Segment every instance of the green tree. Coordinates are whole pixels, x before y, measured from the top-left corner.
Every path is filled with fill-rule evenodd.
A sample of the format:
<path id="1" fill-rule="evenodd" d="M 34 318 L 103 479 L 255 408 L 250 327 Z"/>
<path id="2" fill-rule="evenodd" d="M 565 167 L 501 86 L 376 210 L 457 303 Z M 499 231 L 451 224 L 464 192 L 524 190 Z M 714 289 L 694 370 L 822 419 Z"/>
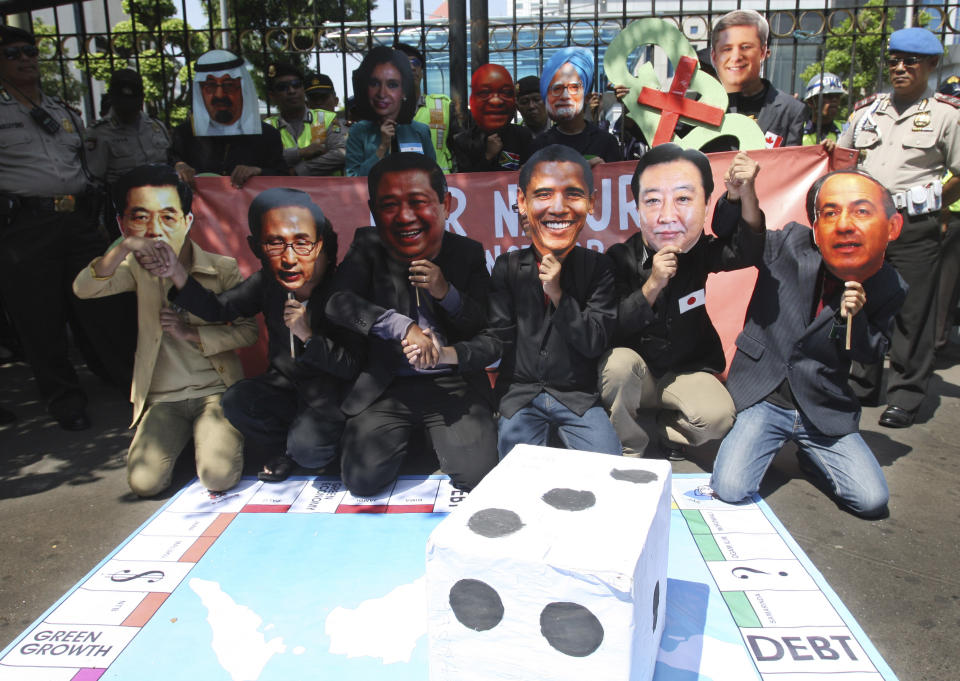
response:
<path id="1" fill-rule="evenodd" d="M 334 39 L 322 35 L 325 26 L 334 25 L 340 22 L 363 21 L 377 4 L 371 0 L 347 0 L 228 0 L 227 5 L 227 25 L 230 35 L 229 41 L 230 49 L 241 53 L 253 65 L 253 74 L 262 98 L 267 99 L 263 76 L 271 62 L 285 61 L 309 68 L 311 55 L 317 50 L 324 52 L 344 52 L 343 47 Z M 220 27 L 219 3 L 213 2 L 202 6 L 213 26 Z"/>
<path id="2" fill-rule="evenodd" d="M 820 74 L 821 70 L 834 73 L 841 77 L 847 90 L 853 94 L 853 101 L 858 100 L 879 90 L 889 79 L 884 59 L 889 35 L 894 29 L 890 24 L 892 14 L 885 7 L 884 0 L 868 0 L 856 13 L 856 25 L 850 17 L 834 27 L 826 41 L 826 52 L 824 60 L 811 63 L 800 75 L 801 82 L 806 83 L 814 76 Z M 916 25 L 925 26 L 931 21 L 931 15 L 922 11 L 917 14 Z M 839 114 L 845 118 L 848 112 L 845 106 Z"/>
<path id="3" fill-rule="evenodd" d="M 72 74 L 66 64 L 61 65 L 61 61 L 56 57 L 55 27 L 45 24 L 41 19 L 36 19 L 33 24 L 33 30 L 39 50 L 39 68 L 41 76 L 41 87 L 45 93 L 58 96 L 72 106 L 80 107 L 85 90 L 84 84 Z"/>
<path id="4" fill-rule="evenodd" d="M 143 78 L 146 107 L 151 114 L 165 120 L 172 127 L 186 119 L 190 109 L 189 90 L 186 74 L 187 54 L 193 61 L 208 48 L 207 34 L 194 30 L 182 20 L 174 17 L 176 10 L 172 0 L 124 0 L 121 7 L 133 18 L 117 23 L 112 29 L 112 48 L 103 41 L 98 42 L 98 52 L 89 56 L 88 63 L 89 72 L 93 78 L 108 83 L 113 71 L 127 67 L 137 69 Z"/>

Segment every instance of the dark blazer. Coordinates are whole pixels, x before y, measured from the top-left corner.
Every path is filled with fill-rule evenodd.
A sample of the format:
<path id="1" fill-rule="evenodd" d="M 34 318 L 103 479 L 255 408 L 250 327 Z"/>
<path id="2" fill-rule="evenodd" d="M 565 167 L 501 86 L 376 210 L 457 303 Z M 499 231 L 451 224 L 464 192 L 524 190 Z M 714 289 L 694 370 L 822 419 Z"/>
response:
<path id="1" fill-rule="evenodd" d="M 282 388 L 295 388 L 303 401 L 317 409 L 338 409 L 344 385 L 358 374 L 362 362 L 363 340 L 330 322 L 322 314 L 330 286 L 318 285 L 309 299 L 308 312 L 313 335 L 306 347 L 295 337 L 296 360 L 290 357 L 290 331 L 283 320 L 283 311 L 287 298 L 287 292 L 270 273 L 260 270 L 232 289 L 216 295 L 190 277 L 181 291 L 172 288 L 169 295 L 171 301 L 207 321 L 229 322 L 241 317 L 251 317 L 262 311 L 268 331 L 268 352 L 270 368 L 260 379 Z"/>
<path id="2" fill-rule="evenodd" d="M 261 122 L 261 135 L 194 136 L 192 123 L 190 118 L 176 127 L 173 133 L 172 154 L 174 161 L 183 161 L 192 167 L 199 173 L 215 173 L 221 175 L 230 175 L 237 165 L 246 165 L 260 167 L 264 176 L 277 176 L 290 174 L 283 157 L 283 146 L 279 131 L 271 125 Z"/>
<path id="3" fill-rule="evenodd" d="M 557 307 L 545 300 L 535 250 L 529 248 L 503 254 L 496 259 L 491 280 L 490 308 L 487 330 L 473 342 L 457 350 L 461 364 L 483 367 L 502 355 L 496 393 L 501 394 L 500 413 L 509 418 L 544 390 L 579 416 L 598 402 L 597 364 L 600 357 L 610 346 L 616 320 L 616 303 L 613 291 L 613 266 L 607 255 L 576 246 L 564 260 L 561 272 L 562 299 Z"/>
<path id="4" fill-rule="evenodd" d="M 326 307 L 327 317 L 335 323 L 367 337 L 369 360 L 345 398 L 341 408 L 348 415 L 356 415 L 375 401 L 393 380 L 395 368 L 407 364 L 399 342 L 380 338 L 370 333 L 372 327 L 385 312 L 391 309 L 406 315 L 410 309 L 413 292 L 408 280 L 409 266 L 393 259 L 382 244 L 375 226 L 357 229 L 352 245 L 337 271 L 333 293 Z M 450 314 L 423 289 L 420 293 L 421 304 L 428 307 L 450 346 L 456 347 L 484 329 L 490 277 L 486 267 L 484 249 L 478 241 L 444 231 L 440 253 L 432 260 L 441 270 L 447 281 L 458 290 L 462 305 L 456 314 Z M 469 367 L 459 367 L 472 385 L 489 393 L 489 383 L 481 370 L 468 377 Z"/>
<path id="5" fill-rule="evenodd" d="M 472 122 L 471 126 L 449 138 L 449 145 L 456 157 L 458 172 L 478 172 L 516 170 L 529 159 L 533 136 L 528 127 L 512 124 L 508 124 L 494 133 L 487 133 Z M 493 134 L 499 135 L 503 146 L 501 152 L 491 160 L 486 159 L 486 141 Z"/>
<path id="6" fill-rule="evenodd" d="M 799 408 L 822 434 L 836 438 L 859 430 L 860 404 L 847 383 L 851 360 L 868 363 L 880 360 L 888 347 L 895 317 L 906 295 L 906 285 L 891 265 L 885 263 L 880 271 L 863 283 L 866 297 L 866 305 L 853 319 L 851 350 L 845 351 L 845 324 L 839 313 L 842 290 L 837 290 L 825 303 L 821 312 L 811 321 L 816 285 L 823 259 L 813 243 L 812 229 L 798 223 L 790 223 L 782 231 L 767 231 L 763 263 L 748 309 L 744 328 L 736 340 L 737 349 L 726 384 L 739 412 L 764 399 L 786 379 Z"/>
<path id="7" fill-rule="evenodd" d="M 804 103 L 787 93 L 780 91 L 765 81 L 769 85 L 763 106 L 757 118 L 757 123 L 763 132 L 772 132 L 783 137 L 783 146 L 798 146 L 802 145 L 803 128 L 804 124 L 809 117 L 809 109 Z"/>
<path id="8" fill-rule="evenodd" d="M 704 233 L 688 252 L 679 255 L 677 271 L 658 296 L 652 307 L 641 291 L 652 271 L 653 252 L 644 245 L 641 233 L 634 234 L 626 242 L 612 246 L 607 253 L 614 262 L 616 292 L 618 300 L 618 323 L 613 345 L 631 348 L 641 356 L 655 376 L 660 377 L 668 371 L 679 373 L 702 371 L 719 373 L 724 370 L 726 363 L 721 342 L 704 304 L 685 309 L 680 306 L 693 294 L 706 289 L 707 279 L 710 273 L 735 270 L 758 264 L 762 258 L 765 230 L 756 233 L 740 220 L 739 210 L 725 210 L 726 198 L 721 198 L 715 211 L 714 230 L 719 234 L 730 234 L 721 239 Z M 723 219 L 729 220 L 729 225 L 719 225 Z"/>

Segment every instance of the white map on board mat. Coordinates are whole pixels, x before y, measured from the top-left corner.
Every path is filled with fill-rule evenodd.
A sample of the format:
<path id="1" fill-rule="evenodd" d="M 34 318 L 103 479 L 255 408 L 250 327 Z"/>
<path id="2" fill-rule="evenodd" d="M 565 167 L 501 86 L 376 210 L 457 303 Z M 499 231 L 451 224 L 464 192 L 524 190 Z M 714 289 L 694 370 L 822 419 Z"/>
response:
<path id="1" fill-rule="evenodd" d="M 219 583 L 197 578 L 191 578 L 188 585 L 200 598 L 208 613 L 207 620 L 212 630 L 211 646 L 221 666 L 231 675 L 232 681 L 257 681 L 267 663 L 274 654 L 287 652 L 282 637 L 276 637 L 268 641 L 260 629 L 264 619 L 248 607 L 238 604 L 222 590 Z"/>
<path id="2" fill-rule="evenodd" d="M 413 582 L 396 587 L 385 596 L 364 601 L 354 610 L 336 606 L 326 618 L 325 632 L 330 638 L 330 653 L 355 657 L 365 656 L 382 659 L 385 664 L 397 662 L 409 662 L 419 638 L 426 634 L 427 624 L 426 590 L 425 577 L 421 577 Z"/>

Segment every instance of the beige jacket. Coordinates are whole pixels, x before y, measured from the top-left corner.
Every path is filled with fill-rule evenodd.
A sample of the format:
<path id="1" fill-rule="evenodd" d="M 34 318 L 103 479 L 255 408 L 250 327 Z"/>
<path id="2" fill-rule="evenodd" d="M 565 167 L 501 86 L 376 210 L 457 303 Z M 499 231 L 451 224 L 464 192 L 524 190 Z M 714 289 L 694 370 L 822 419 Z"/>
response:
<path id="1" fill-rule="evenodd" d="M 133 379 L 130 398 L 134 408 L 131 428 L 137 424 L 143 413 L 163 333 L 159 319 L 171 283 L 150 274 L 139 265 L 131 252 L 110 278 L 97 278 L 93 268 L 99 257 L 78 274 L 73 283 L 74 293 L 81 298 L 97 298 L 128 291 L 136 291 L 138 304 L 138 338 Z M 243 378 L 243 371 L 235 349 L 253 344 L 257 340 L 258 330 L 255 319 L 240 319 L 231 324 L 209 323 L 187 312 L 187 321 L 198 329 L 201 341 L 198 351 L 207 357 L 227 387 Z M 208 253 L 187 238 L 183 246 L 194 248 L 190 274 L 203 286 L 216 294 L 232 288 L 242 281 L 235 258 Z"/>

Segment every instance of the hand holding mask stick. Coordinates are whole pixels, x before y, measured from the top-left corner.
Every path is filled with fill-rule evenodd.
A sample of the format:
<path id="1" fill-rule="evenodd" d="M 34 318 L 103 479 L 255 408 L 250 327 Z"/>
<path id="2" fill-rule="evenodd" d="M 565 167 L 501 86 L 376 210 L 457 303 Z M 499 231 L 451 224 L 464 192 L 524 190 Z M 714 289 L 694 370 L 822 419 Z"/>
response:
<path id="1" fill-rule="evenodd" d="M 845 349 L 849 351 L 851 348 L 851 339 L 852 321 L 852 317 L 848 316 L 845 310 L 844 315 L 847 320 L 845 338 Z"/>
<path id="2" fill-rule="evenodd" d="M 415 290 L 417 305 L 420 305 L 419 289 L 424 288 L 436 300 L 442 300 L 447 294 L 449 290 L 449 285 L 440 267 L 430 260 L 424 259 L 415 259 L 410 262 L 409 270 L 410 274 L 409 279 Z"/>
<path id="3" fill-rule="evenodd" d="M 846 321 L 845 350 L 851 350 L 851 339 L 852 319 L 862 308 L 866 301 L 865 293 L 863 287 L 859 282 L 853 281 L 848 281 L 844 283 L 845 288 L 843 294 L 841 302 L 841 312 Z"/>
<path id="4" fill-rule="evenodd" d="M 290 355 L 292 359 L 296 359 L 295 344 L 295 337 L 294 332 L 292 328 L 290 328 L 289 331 Z M 295 300 L 295 296 L 292 291 L 288 291 L 287 296 L 287 301 Z"/>

